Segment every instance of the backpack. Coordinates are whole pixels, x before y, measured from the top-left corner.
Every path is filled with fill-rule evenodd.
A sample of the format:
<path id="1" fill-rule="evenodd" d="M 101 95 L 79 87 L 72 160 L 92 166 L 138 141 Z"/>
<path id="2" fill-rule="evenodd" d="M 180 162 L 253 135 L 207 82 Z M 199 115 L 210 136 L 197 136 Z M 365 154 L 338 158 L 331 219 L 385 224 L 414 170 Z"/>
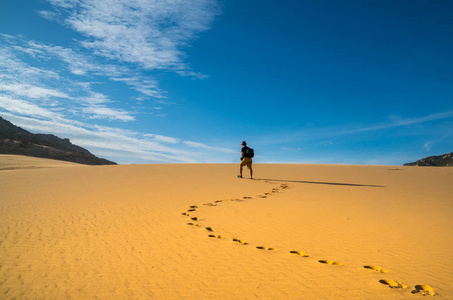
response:
<path id="1" fill-rule="evenodd" d="M 252 158 L 254 157 L 254 151 L 253 149 L 248 147 L 245 154 L 245 157 Z"/>

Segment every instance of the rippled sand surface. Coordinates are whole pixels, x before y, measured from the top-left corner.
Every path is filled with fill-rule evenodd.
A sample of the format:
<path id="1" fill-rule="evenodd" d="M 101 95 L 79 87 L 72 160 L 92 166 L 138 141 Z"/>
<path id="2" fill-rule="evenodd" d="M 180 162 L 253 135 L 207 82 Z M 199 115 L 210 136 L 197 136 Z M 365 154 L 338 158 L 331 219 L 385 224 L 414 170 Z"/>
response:
<path id="1" fill-rule="evenodd" d="M 316 165 L 254 165 L 255 180 L 236 178 L 238 166 L 225 164 L 84 166 L 75 164 L 20 156 L 0 155 L 0 299 L 182 299 L 221 299 L 278 298 L 301 299 L 380 299 L 384 298 L 405 299 L 432 295 L 447 299 L 453 298 L 453 199 L 451 190 L 453 168 Z"/>

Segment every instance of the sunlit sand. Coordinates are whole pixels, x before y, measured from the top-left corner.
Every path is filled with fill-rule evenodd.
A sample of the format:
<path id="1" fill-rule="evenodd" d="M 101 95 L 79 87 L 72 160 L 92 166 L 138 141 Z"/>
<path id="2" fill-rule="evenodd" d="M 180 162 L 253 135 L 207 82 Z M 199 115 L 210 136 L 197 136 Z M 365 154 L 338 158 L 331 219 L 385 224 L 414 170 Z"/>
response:
<path id="1" fill-rule="evenodd" d="M 451 191 L 453 168 L 323 165 L 254 165 L 255 180 L 236 178 L 238 166 L 234 164 L 139 165 L 89 166 L 21 156 L 0 155 L 0 299 L 150 299 L 247 299 L 251 298 L 328 299 L 348 298 L 361 299 L 407 299 L 425 295 L 448 299 L 453 298 L 453 199 Z"/>

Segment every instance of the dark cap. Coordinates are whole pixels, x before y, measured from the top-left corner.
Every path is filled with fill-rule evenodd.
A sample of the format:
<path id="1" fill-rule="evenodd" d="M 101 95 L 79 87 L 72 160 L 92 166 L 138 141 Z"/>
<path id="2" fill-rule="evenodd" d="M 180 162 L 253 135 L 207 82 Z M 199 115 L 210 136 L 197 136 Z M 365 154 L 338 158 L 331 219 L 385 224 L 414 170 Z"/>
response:
<path id="1" fill-rule="evenodd" d="M 247 145 L 247 144 L 244 140 L 241 145 Z"/>

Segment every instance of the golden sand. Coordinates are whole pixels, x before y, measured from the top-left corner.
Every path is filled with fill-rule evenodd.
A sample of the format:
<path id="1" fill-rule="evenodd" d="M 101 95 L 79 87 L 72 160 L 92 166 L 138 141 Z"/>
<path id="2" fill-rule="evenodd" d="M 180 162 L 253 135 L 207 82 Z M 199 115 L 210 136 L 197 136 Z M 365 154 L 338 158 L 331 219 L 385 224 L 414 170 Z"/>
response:
<path id="1" fill-rule="evenodd" d="M 453 168 L 321 165 L 254 165 L 255 180 L 236 178 L 239 165 L 221 164 L 86 166 L 50 160 L 0 154 L 0 299 L 182 299 L 247 299 L 251 298 L 284 299 L 411 299 L 425 295 L 448 299 L 453 298 L 453 199 L 451 189 L 453 181 Z"/>

